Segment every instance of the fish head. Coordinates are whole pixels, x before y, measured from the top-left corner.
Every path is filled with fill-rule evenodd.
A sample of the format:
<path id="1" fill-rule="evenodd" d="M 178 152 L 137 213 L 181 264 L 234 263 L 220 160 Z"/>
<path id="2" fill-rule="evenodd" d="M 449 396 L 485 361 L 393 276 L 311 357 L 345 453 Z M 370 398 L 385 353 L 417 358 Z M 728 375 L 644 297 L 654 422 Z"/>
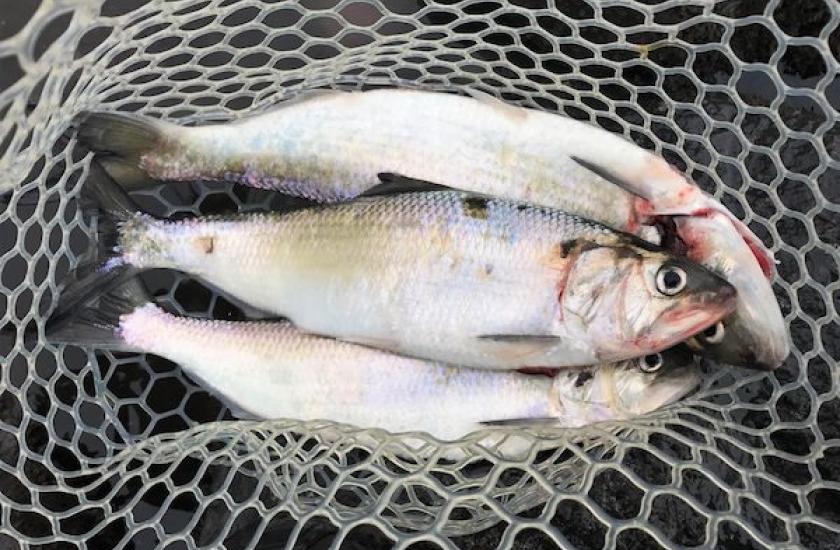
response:
<path id="1" fill-rule="evenodd" d="M 696 388 L 701 379 L 699 366 L 687 346 L 681 345 L 664 351 L 638 358 L 580 369 L 560 371 L 554 380 L 552 388 L 563 417 L 572 425 L 578 426 L 600 421 L 623 420 L 648 413 L 675 402 Z"/>
<path id="2" fill-rule="evenodd" d="M 721 214 L 713 213 L 704 217 L 675 217 L 675 227 L 678 237 L 686 243 L 689 257 L 725 278 L 737 291 L 736 312 L 697 335 L 691 342 L 695 350 L 724 363 L 761 370 L 773 370 L 781 364 L 790 352 L 790 342 L 786 325 L 771 284 L 745 242 L 739 235 L 731 230 L 728 219 Z"/>
<path id="3" fill-rule="evenodd" d="M 687 346 L 679 345 L 677 347 L 620 363 L 613 367 L 612 390 L 614 394 L 613 408 L 629 416 L 642 415 L 673 403 L 682 398 L 698 386 L 701 380 L 700 366 Z"/>
<path id="4" fill-rule="evenodd" d="M 599 359 L 609 362 L 640 356 L 666 349 L 702 331 L 733 312 L 737 293 L 731 284 L 715 273 L 684 258 L 674 256 L 653 247 L 627 243 L 595 247 L 581 252 L 560 297 L 562 315 L 569 325 L 576 324 L 578 331 L 584 333 L 586 341 L 591 342 Z"/>

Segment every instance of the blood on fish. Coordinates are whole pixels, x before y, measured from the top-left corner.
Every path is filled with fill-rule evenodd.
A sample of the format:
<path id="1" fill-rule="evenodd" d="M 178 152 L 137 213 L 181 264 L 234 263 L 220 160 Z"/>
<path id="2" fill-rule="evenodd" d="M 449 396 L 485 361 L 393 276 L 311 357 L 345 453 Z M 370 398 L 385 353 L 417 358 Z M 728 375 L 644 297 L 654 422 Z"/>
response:
<path id="1" fill-rule="evenodd" d="M 764 274 L 768 279 L 772 279 L 774 267 L 772 261 L 761 247 L 732 219 L 730 216 L 724 216 L 735 229 L 742 238 L 754 256 Z M 699 250 L 700 244 L 703 240 L 701 235 L 690 239 L 680 233 L 681 238 L 689 247 L 688 256 L 695 260 L 703 257 L 702 251 Z M 695 210 L 690 214 L 693 216 L 710 218 L 723 213 L 711 208 L 704 208 Z"/>
<path id="2" fill-rule="evenodd" d="M 666 206 L 666 204 L 687 206 L 691 204 L 708 204 L 708 200 L 703 195 L 701 189 L 694 184 L 674 167 L 662 159 L 652 156 L 645 165 L 644 173 L 649 177 L 667 180 L 676 179 L 679 186 L 660 206 Z M 746 227 L 727 211 L 713 208 L 706 207 L 686 212 L 682 215 L 709 217 L 717 213 L 725 214 L 735 229 L 745 242 L 756 259 L 764 274 L 769 279 L 773 277 L 774 266 L 772 258 Z M 629 226 L 632 230 L 636 229 L 631 220 Z"/>
<path id="3" fill-rule="evenodd" d="M 764 252 L 758 245 L 747 239 L 747 245 L 756 258 L 763 272 L 768 279 L 772 278 L 774 269 L 773 264 Z"/>
<path id="4" fill-rule="evenodd" d="M 695 188 L 691 187 L 684 187 L 677 192 L 677 197 L 680 202 L 684 201 L 691 196 L 694 195 Z"/>
<path id="5" fill-rule="evenodd" d="M 641 197 L 634 197 L 633 206 L 627 221 L 627 231 L 631 233 L 636 233 L 641 225 L 645 225 L 649 224 L 654 210 L 652 204 L 647 200 Z"/>

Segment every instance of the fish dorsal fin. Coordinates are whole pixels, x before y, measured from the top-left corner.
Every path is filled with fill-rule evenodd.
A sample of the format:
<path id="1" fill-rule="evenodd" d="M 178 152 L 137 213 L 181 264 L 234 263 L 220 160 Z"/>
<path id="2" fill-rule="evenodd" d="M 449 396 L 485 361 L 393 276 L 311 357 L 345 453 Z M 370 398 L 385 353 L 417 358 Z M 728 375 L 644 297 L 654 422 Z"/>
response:
<path id="1" fill-rule="evenodd" d="M 471 97 L 491 108 L 508 118 L 514 121 L 519 122 L 523 121 L 528 115 L 528 111 L 524 108 L 509 104 L 498 98 L 486 92 L 472 88 L 466 88 L 465 92 Z"/>
<path id="2" fill-rule="evenodd" d="M 377 175 L 381 183 L 372 186 L 359 196 L 363 197 L 389 195 L 416 192 L 445 191 L 451 191 L 452 188 L 439 184 L 423 180 L 416 179 L 394 173 L 386 173 L 384 172 Z"/>

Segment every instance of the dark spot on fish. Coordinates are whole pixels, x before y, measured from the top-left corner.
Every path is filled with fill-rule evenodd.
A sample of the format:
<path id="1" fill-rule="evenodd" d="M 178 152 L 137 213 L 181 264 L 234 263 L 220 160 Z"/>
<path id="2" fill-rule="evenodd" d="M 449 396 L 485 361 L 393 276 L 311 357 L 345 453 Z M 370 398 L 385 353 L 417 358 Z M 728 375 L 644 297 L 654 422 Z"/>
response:
<path id="1" fill-rule="evenodd" d="M 518 204 L 516 207 L 517 211 L 523 211 L 527 209 L 527 206 L 523 204 Z"/>
<path id="2" fill-rule="evenodd" d="M 616 257 L 620 259 L 635 259 L 641 257 L 641 254 L 637 247 L 633 245 L 629 245 L 627 246 L 614 246 L 613 248 L 615 252 Z"/>
<path id="3" fill-rule="evenodd" d="M 575 387 L 581 387 L 595 376 L 589 371 L 582 371 L 578 376 L 575 382 Z"/>
<path id="4" fill-rule="evenodd" d="M 487 275 L 491 275 L 494 269 L 494 266 L 491 264 L 486 264 L 484 267 L 485 274 Z"/>
<path id="5" fill-rule="evenodd" d="M 206 254 L 211 254 L 214 249 L 214 237 L 200 237 L 197 242 L 201 250 Z"/>
<path id="6" fill-rule="evenodd" d="M 478 197 L 466 197 L 462 199 L 462 204 L 464 212 L 467 216 L 478 219 L 487 219 L 488 215 L 487 206 L 488 208 L 488 201 L 486 198 Z"/>
<path id="7" fill-rule="evenodd" d="M 573 254 L 578 254 L 601 247 L 601 245 L 587 240 L 572 239 L 560 243 L 554 246 L 554 249 L 559 257 L 564 259 Z"/>
<path id="8" fill-rule="evenodd" d="M 567 258 L 572 251 L 577 247 L 578 243 L 578 239 L 571 239 L 573 240 L 566 241 L 559 244 L 557 248 L 560 258 Z"/>

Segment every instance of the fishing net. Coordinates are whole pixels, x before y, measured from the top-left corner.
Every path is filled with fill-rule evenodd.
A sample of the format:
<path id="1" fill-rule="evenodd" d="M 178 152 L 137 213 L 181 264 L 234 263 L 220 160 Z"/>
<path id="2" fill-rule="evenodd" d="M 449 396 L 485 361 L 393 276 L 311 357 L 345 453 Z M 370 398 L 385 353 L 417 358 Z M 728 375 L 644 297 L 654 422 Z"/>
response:
<path id="1" fill-rule="evenodd" d="M 399 547 L 646 548 L 681 546 L 761 548 L 773 545 L 836 548 L 840 537 L 840 414 L 836 360 L 840 359 L 840 253 L 840 76 L 840 5 L 831 0 L 628 1 L 596 0 L 429 1 L 419 0 L 264 2 L 253 0 L 107 1 L 29 0 L 0 6 L 0 187 L 11 192 L 0 207 L 0 355 L 0 549 L 56 542 L 49 548 L 358 548 Z M 322 422 L 234 422 L 230 412 L 175 365 L 154 356 L 98 352 L 51 344 L 43 336 L 44 323 L 68 273 L 91 255 L 94 220 L 81 215 L 76 200 L 92 156 L 65 132 L 72 117 L 82 110 L 136 111 L 186 123 L 227 120 L 262 109 L 301 90 L 324 85 L 351 89 L 387 82 L 438 88 L 473 86 L 514 103 L 586 120 L 659 152 L 723 202 L 764 240 L 780 260 L 774 286 L 795 346 L 782 368 L 770 374 L 708 366 L 702 391 L 683 403 L 635 421 L 567 431 L 496 431 L 445 444 L 420 434 L 397 435 Z M 165 216 L 283 208 L 300 204 L 269 193 L 223 184 L 188 184 L 150 188 L 135 197 L 148 211 Z M 146 277 L 160 304 L 190 316 L 241 319 L 244 312 L 194 279 L 162 270 Z"/>

